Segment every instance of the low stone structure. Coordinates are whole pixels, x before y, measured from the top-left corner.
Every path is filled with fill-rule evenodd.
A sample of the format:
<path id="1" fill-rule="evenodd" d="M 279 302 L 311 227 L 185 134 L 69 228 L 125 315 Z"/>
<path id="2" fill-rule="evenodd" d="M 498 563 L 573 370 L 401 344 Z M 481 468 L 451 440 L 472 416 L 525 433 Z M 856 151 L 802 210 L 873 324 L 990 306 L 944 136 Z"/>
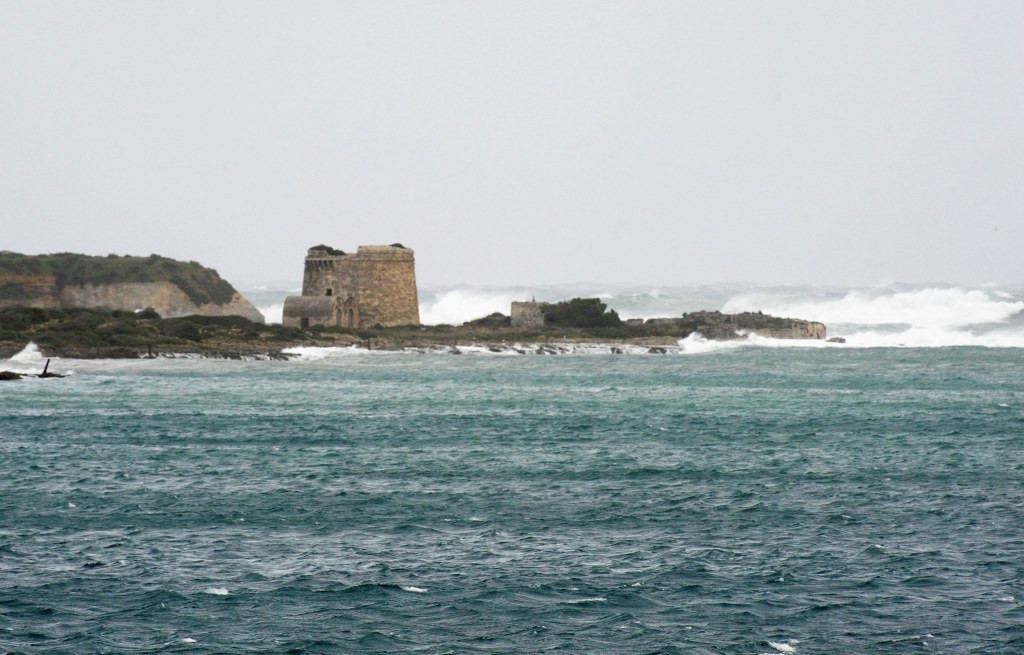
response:
<path id="1" fill-rule="evenodd" d="M 302 296 L 289 296 L 285 301 L 283 312 L 283 325 L 306 328 L 318 325 L 348 327 L 388 327 L 419 324 L 418 296 L 415 277 L 414 251 L 399 244 L 387 246 L 360 246 L 355 254 L 350 254 L 324 245 L 314 246 L 308 250 L 305 262 Z"/>
<path id="2" fill-rule="evenodd" d="M 544 303 L 533 301 L 513 301 L 511 304 L 510 320 L 513 327 L 517 327 L 540 328 L 544 327 L 545 321 L 541 307 Z"/>

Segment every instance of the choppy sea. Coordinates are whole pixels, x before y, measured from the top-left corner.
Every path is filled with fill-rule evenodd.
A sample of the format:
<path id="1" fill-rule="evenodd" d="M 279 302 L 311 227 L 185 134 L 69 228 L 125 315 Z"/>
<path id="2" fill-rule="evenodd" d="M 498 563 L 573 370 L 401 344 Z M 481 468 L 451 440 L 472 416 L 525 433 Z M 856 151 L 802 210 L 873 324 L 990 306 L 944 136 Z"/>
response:
<path id="1" fill-rule="evenodd" d="M 1024 347 L 859 347 L 854 343 L 811 348 L 758 340 L 677 347 L 664 356 L 593 348 L 556 356 L 468 350 L 462 354 L 301 349 L 291 362 L 178 359 L 101 361 L 53 360 L 50 368 L 69 377 L 0 383 L 0 653 L 588 653 L 785 654 L 1024 653 Z M 44 360 L 30 347 L 0 368 L 39 372 Z M 1014 329 L 1012 311 L 985 334 Z M 1018 303 L 992 294 L 971 302 Z"/>

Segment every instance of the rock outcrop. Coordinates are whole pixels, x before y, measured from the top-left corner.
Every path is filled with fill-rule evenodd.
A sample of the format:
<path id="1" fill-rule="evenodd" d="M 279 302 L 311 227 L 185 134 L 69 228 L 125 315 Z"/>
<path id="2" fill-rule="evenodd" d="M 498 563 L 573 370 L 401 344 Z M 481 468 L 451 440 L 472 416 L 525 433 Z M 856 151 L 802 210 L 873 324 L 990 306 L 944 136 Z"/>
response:
<path id="1" fill-rule="evenodd" d="M 680 318 L 667 318 L 649 319 L 643 323 L 642 329 L 650 331 L 672 329 L 688 332 L 697 332 L 709 339 L 724 340 L 740 338 L 752 334 L 764 337 L 780 339 L 826 339 L 826 327 L 823 323 L 793 318 L 783 318 L 767 315 L 760 312 L 746 312 L 735 314 L 725 314 L 718 311 L 702 311 L 683 314 Z"/>

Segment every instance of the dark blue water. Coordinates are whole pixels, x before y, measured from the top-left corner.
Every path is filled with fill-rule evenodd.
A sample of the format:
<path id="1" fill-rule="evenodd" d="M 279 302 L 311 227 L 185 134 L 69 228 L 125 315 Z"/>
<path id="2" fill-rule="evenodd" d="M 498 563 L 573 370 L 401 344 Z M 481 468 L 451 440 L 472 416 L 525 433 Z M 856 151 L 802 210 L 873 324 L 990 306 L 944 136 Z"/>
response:
<path id="1" fill-rule="evenodd" d="M 748 348 L 700 355 L 558 356 L 344 355 L 313 362 L 140 361 L 56 363 L 75 374 L 63 380 L 28 380 L 0 385 L 0 652 L 33 653 L 796 653 L 1024 653 L 1024 349 L 782 349 Z"/>

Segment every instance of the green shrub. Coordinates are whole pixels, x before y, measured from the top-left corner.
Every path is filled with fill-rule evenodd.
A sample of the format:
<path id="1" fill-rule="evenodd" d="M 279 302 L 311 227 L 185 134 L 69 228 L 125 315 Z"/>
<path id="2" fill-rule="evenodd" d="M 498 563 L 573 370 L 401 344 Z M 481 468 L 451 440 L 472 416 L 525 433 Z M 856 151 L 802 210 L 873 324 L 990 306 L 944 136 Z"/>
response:
<path id="1" fill-rule="evenodd" d="M 573 298 L 573 299 L 552 304 L 544 303 L 541 307 L 546 326 L 585 328 L 606 327 L 618 327 L 622 325 L 622 321 L 614 310 L 606 311 L 606 305 L 598 298 Z"/>
<path id="2" fill-rule="evenodd" d="M 493 328 L 511 326 L 511 318 L 499 312 L 495 312 L 490 315 L 463 323 L 463 327 L 491 327 Z"/>
<path id="3" fill-rule="evenodd" d="M 175 318 L 162 321 L 159 328 L 161 334 L 170 337 L 197 342 L 202 341 L 202 335 L 197 325 L 188 320 Z"/>
<path id="4" fill-rule="evenodd" d="M 26 287 L 21 282 L 8 282 L 0 285 L 0 300 L 16 301 L 19 300 L 27 300 L 33 296 Z"/>

